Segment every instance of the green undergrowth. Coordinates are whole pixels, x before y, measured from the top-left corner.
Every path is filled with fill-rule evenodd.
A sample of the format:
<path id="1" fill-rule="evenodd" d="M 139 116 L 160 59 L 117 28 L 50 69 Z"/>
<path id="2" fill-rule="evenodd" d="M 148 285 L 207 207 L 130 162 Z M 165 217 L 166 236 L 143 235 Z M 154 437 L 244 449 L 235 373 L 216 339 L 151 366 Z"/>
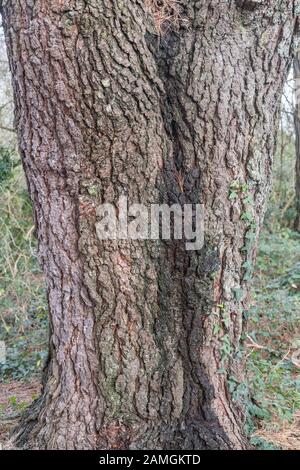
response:
<path id="1" fill-rule="evenodd" d="M 271 234 L 266 229 L 261 237 L 254 287 L 252 306 L 249 313 L 249 326 L 247 339 L 248 369 L 250 381 L 250 387 L 253 397 L 249 410 L 252 417 L 248 431 L 253 432 L 263 428 L 268 431 L 278 431 L 284 424 L 292 422 L 296 412 L 300 410 L 300 271 L 300 235 L 288 229 L 283 229 L 279 232 Z M 275 446 L 259 437 L 254 437 L 251 442 L 261 448 L 270 449 Z"/>
<path id="2" fill-rule="evenodd" d="M 7 359 L 5 364 L 0 364 L 0 380 L 22 379 L 39 373 L 41 367 L 46 354 L 47 322 L 47 312 L 44 287 L 44 281 L 36 259 L 36 244 L 32 216 L 32 209 L 23 175 L 18 159 L 12 151 L 6 148 L 0 148 L 0 340 L 5 341 Z"/>

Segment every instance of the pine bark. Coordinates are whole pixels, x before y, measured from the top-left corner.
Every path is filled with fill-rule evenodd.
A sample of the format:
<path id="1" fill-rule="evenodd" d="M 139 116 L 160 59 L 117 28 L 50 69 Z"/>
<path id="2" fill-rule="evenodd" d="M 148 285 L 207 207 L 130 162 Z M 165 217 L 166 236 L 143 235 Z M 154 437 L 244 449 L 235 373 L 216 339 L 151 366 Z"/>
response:
<path id="1" fill-rule="evenodd" d="M 5 33 L 13 80 L 19 145 L 34 209 L 39 247 L 39 260 L 46 275 L 50 321 L 49 361 L 45 372 L 43 394 L 29 410 L 15 436 L 18 447 L 45 449 L 242 449 L 249 446 L 243 430 L 245 412 L 243 405 L 244 364 L 242 347 L 248 301 L 248 287 L 270 182 L 280 97 L 292 53 L 296 14 L 294 1 L 238 2 L 181 0 L 180 4 L 182 20 L 178 30 L 168 29 L 163 37 L 158 36 L 150 13 L 142 0 L 51 0 L 8 0 L 3 7 Z M 187 252 L 183 241 L 99 241 L 95 230 L 97 205 L 103 202 L 116 203 L 120 195 L 126 195 L 131 203 L 202 203 L 205 207 L 205 246 L 201 251 Z"/>

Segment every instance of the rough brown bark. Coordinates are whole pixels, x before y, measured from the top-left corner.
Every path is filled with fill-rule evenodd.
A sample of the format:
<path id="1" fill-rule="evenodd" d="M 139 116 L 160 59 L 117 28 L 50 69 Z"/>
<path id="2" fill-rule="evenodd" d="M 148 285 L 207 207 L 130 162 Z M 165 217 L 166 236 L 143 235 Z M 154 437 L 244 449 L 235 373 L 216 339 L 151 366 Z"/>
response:
<path id="1" fill-rule="evenodd" d="M 158 38 L 152 19 L 142 0 L 51 0 L 8 0 L 4 7 L 4 26 L 13 79 L 20 150 L 34 207 L 39 245 L 39 258 L 47 277 L 51 329 L 50 354 L 42 396 L 30 410 L 16 436 L 17 445 L 29 448 L 52 449 L 128 448 L 135 449 L 239 449 L 248 446 L 243 432 L 244 408 L 230 395 L 228 383 L 243 384 L 242 338 L 249 280 L 269 186 L 278 108 L 283 84 L 292 52 L 296 14 L 294 1 L 242 2 L 214 0 L 180 2 L 183 21 L 178 31 L 168 30 L 164 38 Z M 102 202 L 116 202 L 120 194 L 127 195 L 130 202 L 203 203 L 205 207 L 205 247 L 200 251 L 187 253 L 183 242 L 123 241 L 99 241 L 95 234 L 96 206 Z"/>

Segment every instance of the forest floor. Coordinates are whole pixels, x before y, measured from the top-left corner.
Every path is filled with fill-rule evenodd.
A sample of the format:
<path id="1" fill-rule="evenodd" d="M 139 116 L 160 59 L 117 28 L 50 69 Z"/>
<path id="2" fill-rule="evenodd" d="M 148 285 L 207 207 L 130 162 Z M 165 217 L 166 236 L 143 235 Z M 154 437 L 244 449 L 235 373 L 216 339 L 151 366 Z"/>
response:
<path id="1" fill-rule="evenodd" d="M 37 398 L 41 390 L 41 385 L 39 380 L 36 379 L 28 382 L 19 380 L 15 381 L 13 380 L 6 383 L 1 383 L 0 390 L 0 446 L 8 440 L 11 431 L 19 422 L 22 411 L 36 398 Z"/>
<path id="2" fill-rule="evenodd" d="M 256 274 L 254 278 L 252 307 L 249 312 L 249 326 L 246 339 L 248 372 L 251 394 L 253 398 L 249 404 L 249 414 L 247 425 L 252 442 L 257 448 L 264 449 L 280 448 L 286 450 L 300 450 L 300 265 L 300 236 L 284 228 L 280 233 L 271 234 L 266 231 L 262 234 Z M 47 348 L 47 313 L 42 284 L 42 276 L 33 269 L 32 279 L 27 279 L 30 290 L 35 289 L 34 301 L 29 294 L 24 315 L 17 315 L 12 309 L 18 302 L 18 275 L 13 279 L 13 283 L 5 282 L 1 288 L 7 292 L 0 306 L 0 335 L 7 345 L 7 363 L 0 366 L 1 379 L 0 384 L 0 446 L 7 440 L 10 430 L 15 427 L 24 409 L 38 396 L 40 389 L 39 379 Z M 21 302 L 24 308 L 24 300 L 22 296 Z"/>
<path id="3" fill-rule="evenodd" d="M 286 450 L 294 449 L 300 451 L 300 235 L 287 229 L 283 229 L 278 233 L 271 234 L 266 230 L 262 233 L 252 298 L 252 306 L 249 313 L 249 323 L 246 341 L 248 352 L 248 372 L 251 394 L 253 398 L 249 410 L 251 416 L 249 428 L 253 444 L 262 449 L 280 448 Z"/>

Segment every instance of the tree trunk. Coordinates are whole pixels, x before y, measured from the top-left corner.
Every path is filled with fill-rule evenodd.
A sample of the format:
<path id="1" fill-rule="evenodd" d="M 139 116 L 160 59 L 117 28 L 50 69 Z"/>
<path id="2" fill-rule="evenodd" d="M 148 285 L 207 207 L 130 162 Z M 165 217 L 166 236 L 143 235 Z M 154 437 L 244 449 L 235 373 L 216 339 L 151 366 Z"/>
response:
<path id="1" fill-rule="evenodd" d="M 296 204 L 296 216 L 294 226 L 295 230 L 300 233 L 300 50 L 295 52 L 294 63 L 294 69 L 295 91 L 295 109 L 294 114 L 295 136 L 295 143 L 296 161 L 295 182 Z"/>
<path id="2" fill-rule="evenodd" d="M 291 55 L 296 17 L 294 1 L 269 2 L 180 1 L 177 32 L 169 25 L 162 37 L 157 36 L 150 1 L 60 0 L 44 1 L 10 0 L 3 6 L 4 24 L 14 88 L 19 144 L 35 213 L 41 265 L 46 273 L 51 327 L 48 366 L 45 374 L 43 393 L 26 415 L 15 438 L 18 447 L 46 449 L 245 449 L 248 444 L 243 432 L 244 410 L 242 405 L 244 389 L 242 342 L 247 305 L 249 281 L 269 186 L 279 103 Z M 103 202 L 116 203 L 120 195 L 126 195 L 130 203 L 202 203 L 205 207 L 205 247 L 199 251 L 186 251 L 184 241 L 99 241 L 96 234 L 96 207 Z"/>

